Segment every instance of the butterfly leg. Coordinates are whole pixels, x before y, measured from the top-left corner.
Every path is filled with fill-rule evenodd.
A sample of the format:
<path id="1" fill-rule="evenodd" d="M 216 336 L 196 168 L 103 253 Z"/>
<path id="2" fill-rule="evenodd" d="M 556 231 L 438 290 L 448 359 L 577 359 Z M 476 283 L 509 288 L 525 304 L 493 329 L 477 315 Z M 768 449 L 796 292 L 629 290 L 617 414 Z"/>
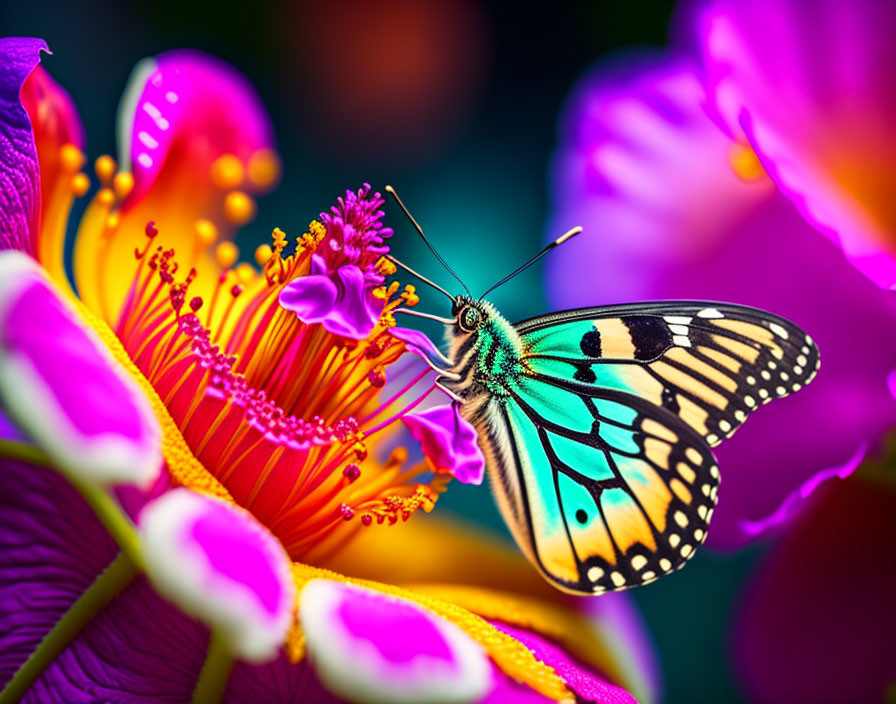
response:
<path id="1" fill-rule="evenodd" d="M 454 403 L 463 403 L 463 398 L 437 381 L 436 381 L 434 385 L 450 397 Z"/>

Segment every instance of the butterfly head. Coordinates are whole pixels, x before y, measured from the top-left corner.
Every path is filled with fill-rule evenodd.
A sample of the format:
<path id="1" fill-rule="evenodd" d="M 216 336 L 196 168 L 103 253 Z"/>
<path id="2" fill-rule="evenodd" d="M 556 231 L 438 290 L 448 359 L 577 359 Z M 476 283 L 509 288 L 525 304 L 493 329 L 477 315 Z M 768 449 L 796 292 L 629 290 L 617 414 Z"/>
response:
<path id="1" fill-rule="evenodd" d="M 470 296 L 458 295 L 455 299 L 452 306 L 452 314 L 455 320 L 455 324 L 459 331 L 463 333 L 470 334 L 476 332 L 486 319 L 488 312 L 481 302 L 474 300 Z"/>

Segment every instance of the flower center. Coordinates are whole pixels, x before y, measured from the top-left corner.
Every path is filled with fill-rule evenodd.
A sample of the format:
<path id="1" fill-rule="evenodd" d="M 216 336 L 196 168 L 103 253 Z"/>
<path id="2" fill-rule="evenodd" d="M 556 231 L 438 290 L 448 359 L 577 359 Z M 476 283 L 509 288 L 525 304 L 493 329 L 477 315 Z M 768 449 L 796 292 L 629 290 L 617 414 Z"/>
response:
<path id="1" fill-rule="evenodd" d="M 237 264 L 238 250 L 229 240 L 214 249 L 215 270 L 211 278 L 197 272 L 196 253 L 206 250 L 217 237 L 211 222 L 198 222 L 193 232 L 197 241 L 183 262 L 175 249 L 157 244 L 162 238 L 152 221 L 146 225 L 144 242 L 133 250 L 137 265 L 119 310 L 102 294 L 89 306 L 109 323 L 132 361 L 156 391 L 196 459 L 222 484 L 237 503 L 248 509 L 280 539 L 293 559 L 317 563 L 362 527 L 405 520 L 419 508 L 429 511 L 448 480 L 443 474 L 431 479 L 425 463 L 409 466 L 407 450 L 395 443 L 396 422 L 434 389 L 430 373 L 408 363 L 404 343 L 387 333 L 395 323 L 391 311 L 400 304 L 413 305 L 419 300 L 412 286 L 384 285 L 384 277 L 395 273 L 395 267 L 381 256 L 389 251 L 382 239 L 392 233 L 381 226 L 381 199 L 366 188 L 350 193 L 297 240 L 294 253 L 286 257 L 287 240 L 282 230 L 274 229 L 272 246 L 262 245 L 255 253 L 261 272 L 248 263 Z M 338 284 L 346 266 L 358 271 L 360 288 L 340 290 L 334 306 L 342 305 L 340 297 L 356 296 L 371 315 L 365 337 L 333 333 L 325 322 L 311 322 L 279 302 L 283 290 L 298 280 L 331 277 Z M 99 277 L 112 275 L 107 266 L 93 260 Z M 114 212 L 106 212 L 101 227 L 107 228 Z"/>

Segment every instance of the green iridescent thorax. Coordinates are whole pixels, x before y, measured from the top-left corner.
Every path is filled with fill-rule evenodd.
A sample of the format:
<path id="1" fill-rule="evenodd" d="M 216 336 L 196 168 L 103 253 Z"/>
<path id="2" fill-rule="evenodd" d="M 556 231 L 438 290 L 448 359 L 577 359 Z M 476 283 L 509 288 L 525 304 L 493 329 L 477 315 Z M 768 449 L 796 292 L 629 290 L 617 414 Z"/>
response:
<path id="1" fill-rule="evenodd" d="M 450 327 L 448 333 L 450 344 L 451 357 L 454 362 L 453 371 L 462 377 L 451 385 L 461 395 L 475 394 L 484 390 L 497 397 L 506 396 L 509 388 L 514 388 L 519 377 L 524 371 L 522 360 L 523 348 L 521 339 L 511 324 L 489 302 L 460 299 L 461 305 L 474 307 L 480 313 L 480 321 L 473 331 L 464 330 L 460 323 Z"/>

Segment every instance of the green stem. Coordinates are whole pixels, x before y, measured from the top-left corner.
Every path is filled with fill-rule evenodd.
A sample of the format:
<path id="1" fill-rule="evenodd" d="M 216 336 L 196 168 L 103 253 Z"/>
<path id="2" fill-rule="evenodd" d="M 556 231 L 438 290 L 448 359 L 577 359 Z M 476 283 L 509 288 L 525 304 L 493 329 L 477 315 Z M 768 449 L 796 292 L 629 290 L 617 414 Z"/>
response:
<path id="1" fill-rule="evenodd" d="M 100 486 L 66 475 L 71 484 L 76 488 L 103 524 L 105 528 L 138 569 L 143 569 L 143 564 L 140 548 L 140 541 L 135 526 L 116 500 L 105 487 Z"/>
<path id="2" fill-rule="evenodd" d="M 192 704 L 217 704 L 222 698 L 230 673 L 233 662 L 233 657 L 224 639 L 217 632 L 213 631 L 210 639 L 206 658 L 198 679 L 192 698 Z"/>
<path id="3" fill-rule="evenodd" d="M 61 618 L 22 665 L 0 694 L 0 704 L 11 704 L 20 700 L 25 693 L 49 666 L 80 632 L 86 624 L 100 612 L 138 573 L 138 569 L 126 552 L 122 551 L 115 559 L 96 579 Z"/>

